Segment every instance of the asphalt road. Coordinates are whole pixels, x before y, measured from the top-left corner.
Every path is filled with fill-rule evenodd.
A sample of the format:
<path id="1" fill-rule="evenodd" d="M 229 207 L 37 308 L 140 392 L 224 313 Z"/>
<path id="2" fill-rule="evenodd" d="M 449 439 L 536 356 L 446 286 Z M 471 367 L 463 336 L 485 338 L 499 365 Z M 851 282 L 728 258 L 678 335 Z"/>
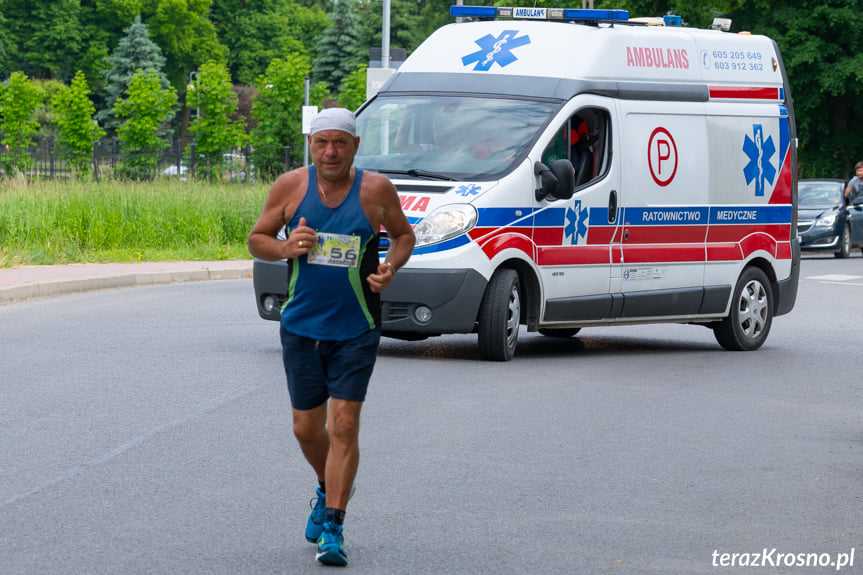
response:
<path id="1" fill-rule="evenodd" d="M 474 336 L 453 336 L 411 343 L 385 339 L 363 416 L 358 490 L 349 507 L 345 534 L 351 572 L 372 574 L 509 573 L 749 573 L 756 558 L 774 573 L 836 572 L 836 562 L 855 561 L 841 572 L 863 572 L 863 532 L 861 528 L 861 357 L 855 350 L 861 333 L 863 263 L 856 259 L 805 258 L 797 308 L 776 320 L 764 349 L 747 353 L 723 352 L 705 327 L 677 325 L 587 329 L 571 340 L 556 340 L 523 332 L 515 360 L 506 364 L 479 361 Z M 116 289 L 0 305 L 0 571 L 4 573 L 322 573 L 302 533 L 315 482 L 292 439 L 275 324 L 257 319 L 248 279 Z M 832 567 L 786 567 L 789 561 L 834 562 Z"/>

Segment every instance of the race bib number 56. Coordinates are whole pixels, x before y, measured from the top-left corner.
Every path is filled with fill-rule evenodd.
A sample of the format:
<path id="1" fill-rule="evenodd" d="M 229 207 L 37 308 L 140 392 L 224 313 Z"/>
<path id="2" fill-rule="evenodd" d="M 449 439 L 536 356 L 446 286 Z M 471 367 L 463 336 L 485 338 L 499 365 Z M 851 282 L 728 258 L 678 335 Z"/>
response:
<path id="1" fill-rule="evenodd" d="M 318 232 L 316 245 L 308 254 L 307 259 L 308 263 L 320 265 L 343 267 L 357 267 L 359 259 L 361 237 L 356 236 Z"/>

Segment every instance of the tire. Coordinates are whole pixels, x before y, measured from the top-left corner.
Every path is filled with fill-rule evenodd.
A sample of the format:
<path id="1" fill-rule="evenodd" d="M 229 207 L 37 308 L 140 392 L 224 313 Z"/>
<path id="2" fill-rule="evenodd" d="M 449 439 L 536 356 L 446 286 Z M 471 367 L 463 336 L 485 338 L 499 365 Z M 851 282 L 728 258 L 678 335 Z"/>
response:
<path id="1" fill-rule="evenodd" d="M 480 308 L 478 331 L 479 354 L 482 359 L 493 361 L 509 361 L 513 357 L 516 350 L 521 311 L 519 278 L 516 270 L 506 269 L 499 269 L 492 277 L 486 288 Z"/>
<path id="2" fill-rule="evenodd" d="M 575 335 L 579 332 L 581 328 L 544 328 L 537 330 L 541 335 L 549 337 L 564 338 L 569 338 Z"/>
<path id="3" fill-rule="evenodd" d="M 748 267 L 741 273 L 734 290 L 729 315 L 714 328 L 715 338 L 724 349 L 735 351 L 752 351 L 761 347 L 768 335 L 772 322 L 774 307 L 772 287 L 765 273 L 757 267 Z"/>
<path id="4" fill-rule="evenodd" d="M 840 249 L 834 253 L 835 257 L 838 258 L 846 259 L 850 257 L 851 249 L 851 228 L 847 223 L 843 228 L 842 238 L 840 244 Z"/>

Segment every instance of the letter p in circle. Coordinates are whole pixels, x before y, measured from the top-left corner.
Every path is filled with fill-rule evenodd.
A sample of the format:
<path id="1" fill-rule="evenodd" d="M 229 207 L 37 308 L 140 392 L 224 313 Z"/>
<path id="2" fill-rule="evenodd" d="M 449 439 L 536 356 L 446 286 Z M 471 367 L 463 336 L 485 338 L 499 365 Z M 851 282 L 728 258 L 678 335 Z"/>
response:
<path id="1" fill-rule="evenodd" d="M 652 177 L 656 184 L 663 187 L 669 185 L 675 177 L 678 165 L 678 156 L 676 144 L 669 131 L 661 127 L 657 127 L 651 134 L 648 144 L 648 166 Z"/>

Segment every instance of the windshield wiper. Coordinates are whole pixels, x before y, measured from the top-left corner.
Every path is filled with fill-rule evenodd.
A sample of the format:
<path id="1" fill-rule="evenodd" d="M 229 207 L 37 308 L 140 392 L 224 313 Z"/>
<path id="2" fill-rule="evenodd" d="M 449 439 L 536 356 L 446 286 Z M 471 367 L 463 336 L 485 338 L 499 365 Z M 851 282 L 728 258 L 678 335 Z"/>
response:
<path id="1" fill-rule="evenodd" d="M 419 169 L 397 170 L 379 169 L 378 172 L 387 174 L 406 175 L 419 178 L 443 180 L 452 181 L 456 181 L 456 179 L 447 175 L 428 171 Z"/>

